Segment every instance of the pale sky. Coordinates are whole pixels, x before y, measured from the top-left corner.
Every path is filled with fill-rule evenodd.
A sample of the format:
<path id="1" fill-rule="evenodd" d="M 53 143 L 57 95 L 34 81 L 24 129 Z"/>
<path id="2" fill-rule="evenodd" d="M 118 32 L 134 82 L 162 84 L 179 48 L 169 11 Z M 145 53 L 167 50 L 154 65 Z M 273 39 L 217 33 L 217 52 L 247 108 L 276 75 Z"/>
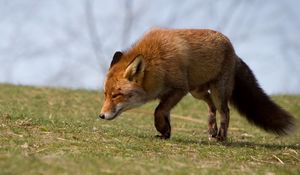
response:
<path id="1" fill-rule="evenodd" d="M 237 53 L 250 67 L 254 72 L 261 85 L 269 94 L 288 93 L 300 93 L 300 37 L 299 33 L 300 23 L 300 1 L 294 0 L 283 1 L 279 0 L 254 0 L 250 1 L 242 0 L 215 1 L 203 0 L 191 0 L 187 1 L 175 0 L 158 1 L 160 0 L 146 1 L 136 0 L 132 1 L 120 0 L 103 1 L 91 0 L 67 0 L 61 1 L 55 0 L 28 0 L 22 1 L 14 0 L 8 1 L 0 0 L 0 82 L 7 83 L 41 86 L 46 86 L 94 89 L 102 89 L 104 73 L 111 60 L 113 53 L 117 50 L 123 50 L 127 48 L 151 27 L 194 28 L 209 28 L 221 31 L 231 39 Z M 89 20 L 96 29 L 96 35 L 92 35 L 89 27 Z"/>

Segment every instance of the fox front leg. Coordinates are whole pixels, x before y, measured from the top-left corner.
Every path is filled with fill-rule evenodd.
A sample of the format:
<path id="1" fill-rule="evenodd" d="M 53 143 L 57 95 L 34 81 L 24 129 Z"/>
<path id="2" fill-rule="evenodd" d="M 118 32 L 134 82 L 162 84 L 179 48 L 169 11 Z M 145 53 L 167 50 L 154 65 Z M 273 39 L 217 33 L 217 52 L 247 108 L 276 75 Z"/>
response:
<path id="1" fill-rule="evenodd" d="M 165 111 L 159 108 L 159 106 L 158 106 L 155 111 L 154 117 L 155 115 L 155 121 L 154 123 L 157 130 L 158 131 L 162 134 L 156 136 L 163 139 L 169 139 L 171 135 L 171 131 L 170 116 L 170 112 Z"/>
<path id="2" fill-rule="evenodd" d="M 159 137 L 163 139 L 169 139 L 171 135 L 170 113 L 171 109 L 187 94 L 187 92 L 183 90 L 181 90 L 175 89 L 177 90 L 172 90 L 167 93 L 160 98 L 160 102 L 155 111 L 154 118 L 154 123 L 157 130 L 157 131 L 161 133 L 161 135 L 157 137 Z"/>

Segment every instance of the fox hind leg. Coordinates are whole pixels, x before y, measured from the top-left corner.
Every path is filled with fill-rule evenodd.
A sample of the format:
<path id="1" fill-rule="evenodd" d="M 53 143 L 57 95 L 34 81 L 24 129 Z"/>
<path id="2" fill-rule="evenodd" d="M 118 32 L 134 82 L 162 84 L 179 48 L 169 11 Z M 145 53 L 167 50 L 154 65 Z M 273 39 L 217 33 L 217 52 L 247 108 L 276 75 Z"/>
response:
<path id="1" fill-rule="evenodd" d="M 211 97 L 211 95 L 207 90 L 203 91 L 199 90 L 195 90 L 191 92 L 192 96 L 197 99 L 202 100 L 206 102 L 208 106 L 208 113 L 209 111 L 208 118 L 208 130 L 209 138 L 215 138 L 217 136 L 218 130 L 216 119 L 216 108 Z"/>
<path id="2" fill-rule="evenodd" d="M 215 105 L 220 115 L 220 124 L 219 129 L 217 135 L 217 140 L 222 141 L 226 140 L 227 138 L 227 131 L 229 126 L 230 114 L 228 103 L 231 93 L 231 91 L 230 86 L 225 85 L 224 81 L 221 80 L 212 85 L 211 86 L 211 93 L 213 102 Z"/>

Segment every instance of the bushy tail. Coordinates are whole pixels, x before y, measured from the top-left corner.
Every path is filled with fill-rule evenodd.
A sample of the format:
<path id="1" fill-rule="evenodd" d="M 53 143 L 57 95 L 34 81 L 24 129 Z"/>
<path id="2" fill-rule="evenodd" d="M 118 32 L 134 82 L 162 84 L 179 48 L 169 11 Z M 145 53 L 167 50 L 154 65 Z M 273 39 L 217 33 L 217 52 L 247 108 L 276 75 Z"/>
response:
<path id="1" fill-rule="evenodd" d="M 270 99 L 259 85 L 254 75 L 248 66 L 240 59 L 236 67 L 235 76 L 235 83 L 233 91 L 231 100 L 231 104 L 239 111 L 239 113 L 246 117 L 249 122 L 253 123 L 258 126 L 269 132 L 272 132 L 279 135 L 285 135 L 289 133 L 295 126 L 295 119 L 286 111 L 276 104 Z"/>

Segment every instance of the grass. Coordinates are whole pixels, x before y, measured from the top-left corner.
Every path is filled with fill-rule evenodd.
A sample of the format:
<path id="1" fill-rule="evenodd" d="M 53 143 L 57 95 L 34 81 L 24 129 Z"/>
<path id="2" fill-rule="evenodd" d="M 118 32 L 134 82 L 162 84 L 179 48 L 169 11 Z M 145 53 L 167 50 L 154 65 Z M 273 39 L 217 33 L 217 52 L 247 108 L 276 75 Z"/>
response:
<path id="1" fill-rule="evenodd" d="M 248 123 L 233 110 L 231 112 L 231 117 L 228 142 L 222 143 L 208 140 L 206 129 L 207 112 L 205 104 L 187 96 L 172 112 L 172 138 L 168 140 L 161 140 L 154 137 L 157 133 L 153 124 L 153 111 L 158 102 L 150 103 L 140 108 L 123 113 L 120 117 L 112 121 L 105 121 L 97 119 L 102 103 L 102 96 L 100 92 L 79 90 L 40 88 L 6 85 L 0 85 L 0 174 L 96 174 L 242 174 L 300 174 L 300 136 L 299 129 L 287 137 L 279 137 L 264 132 Z M 297 118 L 297 122 L 299 126 L 300 112 L 300 96 L 276 96 L 272 99 L 289 111 Z"/>

